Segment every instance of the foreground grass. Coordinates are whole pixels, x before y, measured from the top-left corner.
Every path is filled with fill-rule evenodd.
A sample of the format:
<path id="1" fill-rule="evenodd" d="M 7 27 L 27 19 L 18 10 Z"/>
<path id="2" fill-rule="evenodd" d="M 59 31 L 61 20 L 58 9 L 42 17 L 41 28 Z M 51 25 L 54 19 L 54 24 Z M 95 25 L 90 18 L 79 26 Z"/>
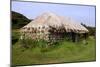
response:
<path id="1" fill-rule="evenodd" d="M 59 63 L 68 62 L 72 62 L 87 61 L 94 61 L 96 60 L 95 51 L 96 53 L 95 49 L 96 51 L 95 46 L 95 39 L 93 37 L 89 37 L 87 40 L 88 44 L 87 45 L 85 44 L 81 41 L 77 43 L 75 43 L 68 41 L 64 41 L 59 44 L 61 45 L 52 46 L 47 48 L 43 48 L 35 47 L 37 48 L 26 49 L 20 46 L 19 43 L 18 41 L 15 45 L 12 46 L 12 64 L 15 65 L 20 65 L 35 64 L 40 64 L 55 63 Z"/>

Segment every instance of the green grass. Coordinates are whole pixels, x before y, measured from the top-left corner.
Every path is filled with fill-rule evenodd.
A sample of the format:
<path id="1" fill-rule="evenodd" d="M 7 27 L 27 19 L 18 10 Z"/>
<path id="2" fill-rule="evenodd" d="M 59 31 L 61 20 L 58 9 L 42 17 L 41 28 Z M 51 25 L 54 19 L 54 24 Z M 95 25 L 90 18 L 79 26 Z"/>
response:
<path id="1" fill-rule="evenodd" d="M 63 41 L 58 45 L 52 46 L 45 48 L 36 47 L 34 48 L 28 49 L 21 47 L 20 43 L 18 42 L 13 45 L 12 46 L 12 64 L 15 65 L 20 65 L 35 64 L 40 64 L 55 63 L 59 63 L 68 62 L 72 62 L 87 61 L 95 61 L 96 59 L 96 54 L 94 53 L 96 53 L 95 49 L 96 51 L 95 46 L 96 46 L 95 43 L 95 39 L 93 37 L 89 37 L 87 40 L 88 44 L 87 45 L 85 44 L 81 41 L 77 43 L 75 43 L 68 41 Z"/>

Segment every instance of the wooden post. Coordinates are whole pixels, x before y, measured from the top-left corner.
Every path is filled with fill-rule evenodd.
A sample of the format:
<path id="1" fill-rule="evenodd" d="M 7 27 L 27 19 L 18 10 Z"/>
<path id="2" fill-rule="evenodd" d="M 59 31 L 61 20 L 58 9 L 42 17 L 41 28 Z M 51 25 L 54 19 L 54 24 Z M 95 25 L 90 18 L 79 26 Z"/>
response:
<path id="1" fill-rule="evenodd" d="M 83 43 L 86 45 L 89 43 L 86 41 L 87 37 L 87 33 L 84 33 L 84 37 L 85 39 Z"/>
<path id="2" fill-rule="evenodd" d="M 86 41 L 87 38 L 87 33 L 84 33 L 84 37 Z"/>
<path id="3" fill-rule="evenodd" d="M 70 32 L 72 33 L 71 37 L 72 35 L 72 42 L 75 42 L 75 33 L 74 32 Z"/>
<path id="4" fill-rule="evenodd" d="M 78 42 L 78 35 L 79 34 L 75 33 L 75 42 Z"/>
<path id="5" fill-rule="evenodd" d="M 79 40 L 79 34 L 77 33 L 72 32 L 72 42 L 78 42 Z"/>
<path id="6" fill-rule="evenodd" d="M 78 33 L 74 34 L 76 35 L 75 38 L 75 42 L 78 42 L 79 40 L 79 34 Z"/>

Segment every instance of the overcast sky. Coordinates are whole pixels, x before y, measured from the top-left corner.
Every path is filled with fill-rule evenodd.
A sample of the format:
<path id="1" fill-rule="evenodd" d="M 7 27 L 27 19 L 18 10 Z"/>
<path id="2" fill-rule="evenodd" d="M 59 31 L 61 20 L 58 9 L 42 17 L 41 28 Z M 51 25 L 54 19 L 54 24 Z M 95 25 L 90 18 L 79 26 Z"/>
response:
<path id="1" fill-rule="evenodd" d="M 80 5 L 82 6 L 78 5 L 69 5 L 65 4 L 67 5 L 63 4 L 57 4 L 43 3 L 29 2 L 24 2 L 12 1 L 12 11 L 14 11 L 22 14 L 28 18 L 31 19 L 33 19 L 39 15 L 45 12 L 49 12 L 47 11 L 55 13 L 62 16 L 69 17 L 73 18 L 75 20 L 83 23 L 89 26 L 95 26 L 95 7 L 93 6 L 84 6 Z"/>

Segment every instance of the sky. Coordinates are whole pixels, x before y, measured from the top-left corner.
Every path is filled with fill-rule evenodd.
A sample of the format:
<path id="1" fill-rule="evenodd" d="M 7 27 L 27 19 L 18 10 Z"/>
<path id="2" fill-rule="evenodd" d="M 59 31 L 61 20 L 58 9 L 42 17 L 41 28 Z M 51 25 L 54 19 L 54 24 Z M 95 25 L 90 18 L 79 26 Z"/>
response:
<path id="1" fill-rule="evenodd" d="M 81 24 L 81 22 L 87 25 L 88 26 L 93 26 L 94 28 L 95 24 L 95 7 L 93 6 L 79 5 L 64 4 L 58 4 L 48 3 L 44 3 L 30 2 L 26 2 L 16 1 L 12 1 L 11 10 L 22 14 L 28 18 L 30 19 L 34 19 L 35 18 L 43 13 L 47 12 L 51 12 L 61 16 L 69 17 L 75 20 L 76 21 L 80 22 Z"/>

